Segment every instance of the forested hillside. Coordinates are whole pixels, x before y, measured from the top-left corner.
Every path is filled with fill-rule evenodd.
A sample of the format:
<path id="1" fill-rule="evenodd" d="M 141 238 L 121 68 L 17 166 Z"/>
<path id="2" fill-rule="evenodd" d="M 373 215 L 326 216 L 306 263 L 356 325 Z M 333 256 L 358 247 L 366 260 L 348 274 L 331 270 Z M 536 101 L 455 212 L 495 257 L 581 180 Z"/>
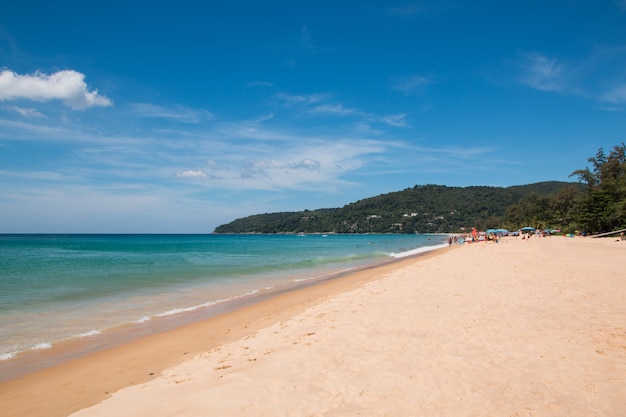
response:
<path id="1" fill-rule="evenodd" d="M 554 182 L 543 182 L 535 184 L 505 188 L 481 186 L 461 187 L 450 187 L 438 185 L 424 185 L 360 200 L 340 208 L 278 213 L 259 214 L 239 219 L 216 228 L 215 233 L 411 233 L 460 232 L 476 227 L 480 229 L 505 227 L 514 230 L 538 219 L 524 218 L 523 213 L 514 209 L 525 200 L 549 204 L 557 197 L 567 193 L 563 190 L 577 190 L 581 186 L 576 183 Z M 550 225 L 532 225 L 546 227 L 563 227 L 559 219 L 553 219 Z M 507 209 L 510 213 L 507 220 Z"/>

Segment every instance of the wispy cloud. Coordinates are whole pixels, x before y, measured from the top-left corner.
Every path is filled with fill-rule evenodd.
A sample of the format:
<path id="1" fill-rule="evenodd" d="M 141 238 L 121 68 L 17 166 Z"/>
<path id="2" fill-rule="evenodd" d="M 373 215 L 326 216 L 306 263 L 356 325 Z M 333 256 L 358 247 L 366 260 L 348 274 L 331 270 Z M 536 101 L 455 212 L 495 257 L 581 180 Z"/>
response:
<path id="1" fill-rule="evenodd" d="M 272 112 L 268 113 L 268 114 L 260 116 L 255 119 L 254 119 L 252 123 L 260 123 L 271 120 L 274 118 L 274 113 Z"/>
<path id="2" fill-rule="evenodd" d="M 293 109 L 299 113 L 317 116 L 350 117 L 357 119 L 360 118 L 365 123 L 382 123 L 396 127 L 407 127 L 406 118 L 407 114 L 384 115 L 382 116 L 356 108 L 347 106 L 338 102 L 329 102 L 332 97 L 330 94 L 323 93 L 311 94 L 302 94 L 298 95 L 282 92 L 274 95 L 274 99 L 278 101 L 284 108 Z M 366 130 L 370 130 L 369 126 Z"/>
<path id="3" fill-rule="evenodd" d="M 252 142 L 235 142 L 229 137 L 222 135 L 221 140 L 224 145 L 215 144 L 203 151 L 196 148 L 196 153 L 205 155 L 209 157 L 203 167 L 185 168 L 181 166 L 176 173 L 176 177 L 181 180 L 191 180 L 208 188 L 236 190 L 255 190 L 270 189 L 274 190 L 315 189 L 320 191 L 348 184 L 341 178 L 366 164 L 368 159 L 394 145 L 366 139 L 348 139 L 337 136 L 313 136 L 296 132 L 270 132 L 258 132 L 262 136 L 287 137 L 288 146 L 282 146 L 283 142 L 271 143 L 258 139 Z M 235 132 L 233 137 L 239 137 Z"/>
<path id="4" fill-rule="evenodd" d="M 310 114 L 326 114 L 341 117 L 353 116 L 361 118 L 366 122 L 371 123 L 382 123 L 396 127 L 408 127 L 406 120 L 407 115 L 403 113 L 394 115 L 378 116 L 372 113 L 365 112 L 358 109 L 345 107 L 339 103 L 332 104 L 323 104 L 317 105 L 310 109 Z"/>
<path id="5" fill-rule="evenodd" d="M 361 111 L 351 108 L 346 108 L 341 104 L 338 103 L 334 104 L 323 104 L 315 106 L 309 111 L 312 113 L 316 113 L 320 114 L 322 113 L 340 116 L 357 115 L 365 116 L 367 114 Z"/>
<path id="6" fill-rule="evenodd" d="M 522 54 L 521 58 L 514 63 L 521 70 L 518 79 L 520 83 L 536 90 L 561 94 L 578 96 L 601 103 L 618 104 L 626 103 L 626 86 L 623 75 L 626 70 L 626 47 L 606 47 L 596 46 L 593 51 L 577 62 L 565 63 L 560 59 L 535 52 Z M 617 110 L 613 106 L 612 111 Z"/>
<path id="7" fill-rule="evenodd" d="M 149 103 L 135 103 L 131 105 L 132 112 L 138 117 L 151 118 L 161 118 L 174 120 L 185 123 L 197 123 L 204 120 L 209 120 L 214 118 L 213 113 L 205 110 L 193 109 L 181 106 L 169 107 L 160 106 Z"/>
<path id="8" fill-rule="evenodd" d="M 395 90 L 399 91 L 407 95 L 409 95 L 417 91 L 423 87 L 428 85 L 432 82 L 430 78 L 423 75 L 414 75 L 409 77 L 398 77 L 392 80 L 391 84 L 391 88 Z"/>
<path id="9" fill-rule="evenodd" d="M 542 54 L 536 53 L 529 53 L 524 56 L 520 63 L 522 69 L 522 73 L 520 78 L 520 82 L 534 89 L 542 91 L 562 92 L 566 89 L 565 73 L 565 69 L 564 65 L 554 58 L 550 58 Z"/>
<path id="10" fill-rule="evenodd" d="M 201 179 L 209 177 L 208 176 L 204 171 L 200 170 L 179 170 L 176 174 L 177 177 L 180 178 Z"/>
<path id="11" fill-rule="evenodd" d="M 33 108 L 23 108 L 16 106 L 4 106 L 3 109 L 14 112 L 18 113 L 23 116 L 26 117 L 32 118 L 33 117 L 45 117 L 45 115 L 37 110 Z"/>
<path id="12" fill-rule="evenodd" d="M 407 127 L 409 126 L 406 120 L 406 114 L 401 114 L 385 116 L 384 116 L 380 118 L 380 121 L 386 124 L 397 127 Z"/>
<path id="13" fill-rule="evenodd" d="M 85 75 L 76 71 L 70 70 L 59 71 L 48 75 L 40 72 L 25 75 L 21 75 L 9 70 L 3 70 L 0 74 L 0 101 L 5 101 L 23 99 L 38 101 L 60 100 L 67 106 L 75 110 L 82 110 L 96 106 L 112 106 L 112 101 L 106 97 L 99 94 L 97 90 L 89 91 L 85 82 Z"/>
<path id="14" fill-rule="evenodd" d="M 274 95 L 274 98 L 281 102 L 287 107 L 292 107 L 298 105 L 309 105 L 317 103 L 322 101 L 328 97 L 328 95 L 320 93 L 321 94 L 296 95 L 287 93 L 278 93 Z"/>
<path id="15" fill-rule="evenodd" d="M 601 97 L 603 101 L 614 104 L 619 104 L 626 103 L 626 84 L 615 87 L 605 92 Z"/>

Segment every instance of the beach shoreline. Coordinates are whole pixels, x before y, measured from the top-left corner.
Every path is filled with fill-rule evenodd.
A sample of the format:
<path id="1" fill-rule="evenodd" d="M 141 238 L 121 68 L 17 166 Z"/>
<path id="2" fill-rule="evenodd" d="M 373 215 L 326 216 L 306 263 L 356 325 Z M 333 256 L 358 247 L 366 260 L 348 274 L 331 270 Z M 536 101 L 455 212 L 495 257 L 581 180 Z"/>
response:
<path id="1" fill-rule="evenodd" d="M 4 307 L 0 324 L 0 382 L 14 378 L 18 373 L 35 371 L 41 358 L 47 366 L 84 354 L 129 341 L 137 337 L 182 326 L 299 286 L 332 278 L 343 273 L 390 261 L 417 251 L 432 250 L 442 238 L 436 235 L 335 235 L 325 239 L 321 236 L 232 235 L 53 235 L 11 236 L 2 235 L 0 263 L 5 266 L 0 304 Z"/>
<path id="2" fill-rule="evenodd" d="M 203 311 L 168 317 L 150 323 L 127 326 L 110 333 L 116 333 L 115 341 L 102 343 L 103 335 L 95 335 L 92 342 L 87 338 L 60 343 L 51 349 L 27 353 L 4 364 L 5 376 L 0 382 L 0 402 L 6 405 L 0 416 L 33 416 L 65 416 L 69 413 L 97 403 L 123 387 L 151 380 L 168 367 L 182 362 L 192 356 L 249 335 L 265 326 L 281 320 L 285 320 L 322 299 L 344 291 L 348 291 L 404 265 L 435 255 L 449 248 L 438 248 L 406 257 L 398 258 L 381 263 L 335 274 L 321 279 L 315 279 L 265 293 L 261 296 L 246 297 L 213 309 L 208 317 Z M 85 380 L 92 381 L 90 386 L 83 385 Z M 28 363 L 34 359 L 38 363 Z M 206 332 L 211 334 L 198 336 Z"/>
<path id="3" fill-rule="evenodd" d="M 215 318 L 130 343 L 0 385 L 1 416 L 56 416 L 91 417 L 108 416 L 297 415 L 447 415 L 588 416 L 621 417 L 626 401 L 626 274 L 621 266 L 626 260 L 626 243 L 610 239 L 540 237 L 528 239 L 506 238 L 497 243 L 487 242 L 445 249 L 359 272 L 293 292 Z"/>
<path id="4" fill-rule="evenodd" d="M 101 331 L 92 331 L 80 336 L 45 344 L 43 348 L 26 350 L 12 357 L 0 361 L 0 383 L 6 382 L 89 355 L 130 343 L 144 337 L 177 329 L 256 304 L 278 296 L 337 279 L 374 268 L 397 262 L 402 259 L 422 256 L 430 252 L 445 248 L 449 245 L 423 246 L 400 255 L 392 255 L 383 260 L 350 267 L 340 270 L 326 270 L 317 275 L 299 277 L 289 281 L 274 283 L 268 288 L 260 287 L 250 292 L 233 295 L 217 303 L 209 303 L 201 308 L 195 307 L 178 309 L 176 314 L 157 315 L 145 321 L 131 322 Z"/>

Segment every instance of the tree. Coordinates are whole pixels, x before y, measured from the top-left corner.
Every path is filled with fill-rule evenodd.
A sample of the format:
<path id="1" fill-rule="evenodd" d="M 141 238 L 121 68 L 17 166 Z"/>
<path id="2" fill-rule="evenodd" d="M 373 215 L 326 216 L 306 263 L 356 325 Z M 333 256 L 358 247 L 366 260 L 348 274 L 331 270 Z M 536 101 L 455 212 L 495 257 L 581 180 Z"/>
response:
<path id="1" fill-rule="evenodd" d="M 551 200 L 550 204 L 552 211 L 552 222 L 554 226 L 557 226 L 561 229 L 565 229 L 570 227 L 574 220 L 576 199 L 578 195 L 578 191 L 574 185 L 571 185 L 560 190 Z"/>
<path id="2" fill-rule="evenodd" d="M 615 146 L 608 156 L 604 152 L 601 147 L 595 155 L 587 160 L 592 164 L 592 169 L 587 168 L 575 171 L 569 176 L 578 176 L 579 181 L 586 184 L 585 195 L 579 199 L 576 205 L 577 212 L 576 219 L 585 230 L 592 232 L 602 232 L 615 230 L 626 226 L 626 146 L 623 142 L 620 146 Z"/>
<path id="3" fill-rule="evenodd" d="M 531 226 L 537 228 L 544 228 L 551 225 L 552 213 L 550 208 L 551 204 L 550 198 L 546 196 L 542 196 L 535 194 L 530 194 L 517 203 L 509 207 L 506 212 L 506 224 L 513 229 L 518 229 L 525 226 Z"/>

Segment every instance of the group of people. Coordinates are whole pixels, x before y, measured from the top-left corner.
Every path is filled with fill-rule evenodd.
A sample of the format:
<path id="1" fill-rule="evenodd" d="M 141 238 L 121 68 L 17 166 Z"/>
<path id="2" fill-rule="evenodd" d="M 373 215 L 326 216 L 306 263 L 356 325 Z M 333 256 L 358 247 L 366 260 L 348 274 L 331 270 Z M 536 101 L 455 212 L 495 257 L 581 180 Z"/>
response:
<path id="1" fill-rule="evenodd" d="M 475 233 L 467 235 L 449 235 L 448 241 L 449 247 L 453 244 L 462 244 L 468 242 L 484 241 L 498 243 L 501 235 L 497 233 L 492 233 L 486 234 L 485 238 L 480 237 Z M 524 232 L 520 232 L 523 240 L 530 239 L 533 233 L 529 232 L 525 233 Z M 535 232 L 536 236 L 544 237 L 550 233 L 543 231 L 538 232 L 540 233 Z M 620 241 L 626 241 L 626 234 L 623 230 L 620 234 Z"/>
<path id="2" fill-rule="evenodd" d="M 500 235 L 494 233 L 490 233 L 485 235 L 485 237 L 472 234 L 468 235 L 469 234 L 463 235 L 450 235 L 448 241 L 449 247 L 453 244 L 460 244 L 477 242 L 482 241 L 492 242 L 499 243 Z"/>

